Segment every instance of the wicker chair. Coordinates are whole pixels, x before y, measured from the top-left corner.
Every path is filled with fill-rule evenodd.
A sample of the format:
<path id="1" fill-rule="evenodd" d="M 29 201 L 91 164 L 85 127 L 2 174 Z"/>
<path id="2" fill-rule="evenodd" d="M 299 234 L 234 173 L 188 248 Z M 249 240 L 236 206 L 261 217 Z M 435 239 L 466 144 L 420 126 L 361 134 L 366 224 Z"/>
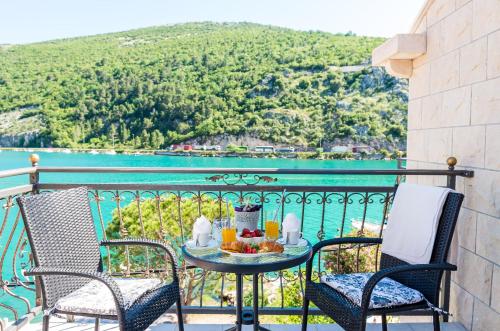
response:
<path id="1" fill-rule="evenodd" d="M 306 286 L 303 307 L 302 331 L 306 331 L 309 305 L 311 301 L 322 311 L 347 331 L 364 331 L 366 327 L 366 320 L 368 316 L 381 315 L 382 319 L 382 330 L 387 331 L 387 321 L 386 316 L 404 311 L 429 308 L 429 304 L 424 300 L 416 303 L 375 309 L 369 308 L 373 290 L 380 281 L 387 277 L 400 283 L 409 288 L 419 291 L 429 303 L 436 307 L 439 303 L 439 293 L 442 275 L 445 270 L 455 271 L 457 267 L 447 263 L 447 257 L 459 212 L 463 198 L 462 194 L 452 192 L 447 196 L 439 222 L 430 263 L 426 264 L 409 264 L 383 252 L 379 264 L 379 271 L 372 275 L 362 290 L 360 306 L 341 293 L 327 284 L 312 281 L 312 271 L 314 255 L 325 246 L 348 244 L 361 245 L 373 245 L 382 243 L 382 238 L 337 238 L 322 241 L 313 246 L 313 257 L 308 261 L 306 269 Z M 432 313 L 433 317 L 434 331 L 440 331 L 439 313 L 435 309 Z"/>
<path id="2" fill-rule="evenodd" d="M 48 331 L 50 315 L 57 313 L 90 317 L 95 318 L 95 329 L 99 328 L 99 318 L 117 320 L 121 331 L 144 330 L 176 302 L 179 330 L 183 331 L 183 323 L 176 260 L 173 250 L 162 242 L 144 239 L 133 239 L 111 240 L 98 242 L 90 207 L 87 188 L 81 187 L 68 190 L 22 197 L 17 199 L 24 221 L 34 260 L 35 267 L 24 274 L 37 277 L 41 288 L 44 313 L 43 322 L 43 330 Z M 169 257 L 173 275 L 172 283 L 164 284 L 158 279 L 139 279 L 135 278 L 123 279 L 113 278 L 108 274 L 103 272 L 103 266 L 101 256 L 101 247 L 114 245 L 144 246 L 162 250 Z M 96 306 L 89 307 L 92 302 Z"/>

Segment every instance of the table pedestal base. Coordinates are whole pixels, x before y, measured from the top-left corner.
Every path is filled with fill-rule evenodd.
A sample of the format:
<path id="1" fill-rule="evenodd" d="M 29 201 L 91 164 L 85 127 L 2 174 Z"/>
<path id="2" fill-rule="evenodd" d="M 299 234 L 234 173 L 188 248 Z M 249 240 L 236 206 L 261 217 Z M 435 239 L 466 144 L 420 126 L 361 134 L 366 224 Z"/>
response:
<path id="1" fill-rule="evenodd" d="M 270 330 L 266 328 L 259 325 L 254 326 L 254 330 L 265 331 L 270 331 Z M 239 326 L 235 326 L 233 327 L 232 327 L 224 331 L 239 331 L 242 329 L 237 327 Z"/>
<path id="2" fill-rule="evenodd" d="M 226 331 L 242 331 L 242 325 L 253 325 L 253 330 L 256 331 L 271 331 L 264 327 L 260 326 L 258 314 L 258 274 L 253 274 L 253 311 L 249 310 L 243 311 L 242 307 L 243 305 L 242 301 L 243 295 L 243 274 L 236 274 L 236 314 L 237 320 L 235 326 L 228 329 Z"/>
<path id="3" fill-rule="evenodd" d="M 263 331 L 270 331 L 270 330 L 257 324 L 256 326 L 254 323 L 254 330 Z M 236 325 L 230 328 L 225 330 L 226 331 L 240 331 L 242 330 L 241 326 L 240 328 Z"/>

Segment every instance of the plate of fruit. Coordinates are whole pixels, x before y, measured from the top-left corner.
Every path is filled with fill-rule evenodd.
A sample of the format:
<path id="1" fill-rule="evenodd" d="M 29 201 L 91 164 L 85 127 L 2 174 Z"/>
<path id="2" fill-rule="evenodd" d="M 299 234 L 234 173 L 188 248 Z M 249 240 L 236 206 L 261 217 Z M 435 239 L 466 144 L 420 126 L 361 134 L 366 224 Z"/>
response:
<path id="1" fill-rule="evenodd" d="M 226 253 L 230 254 L 234 256 L 247 257 L 251 256 L 253 257 L 271 254 L 279 253 L 283 253 L 284 249 L 283 245 L 276 242 L 270 241 L 264 241 L 258 244 L 252 243 L 245 243 L 241 241 L 234 241 L 236 242 L 222 243 L 220 249 L 220 250 Z"/>
<path id="2" fill-rule="evenodd" d="M 264 231 L 257 229 L 253 230 L 247 229 L 249 228 L 244 228 L 241 233 L 240 232 L 237 236 L 237 240 L 248 244 L 258 244 L 264 241 Z"/>

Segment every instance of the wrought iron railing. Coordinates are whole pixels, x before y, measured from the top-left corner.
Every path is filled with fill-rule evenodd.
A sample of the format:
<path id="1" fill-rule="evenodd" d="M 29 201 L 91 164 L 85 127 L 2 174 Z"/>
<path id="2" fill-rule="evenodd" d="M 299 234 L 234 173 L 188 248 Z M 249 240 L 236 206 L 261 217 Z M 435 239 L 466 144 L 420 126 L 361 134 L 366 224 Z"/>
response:
<path id="1" fill-rule="evenodd" d="M 380 236 L 389 211 L 396 183 L 404 177 L 415 176 L 437 176 L 443 178 L 443 184 L 454 188 L 457 176 L 472 177 L 472 171 L 455 169 L 456 160 L 450 159 L 448 170 L 414 170 L 408 169 L 378 170 L 304 169 L 275 169 L 183 168 L 39 167 L 34 157 L 32 167 L 5 171 L 0 171 L 0 201 L 2 209 L 0 216 L 0 241 L 1 247 L 0 270 L 0 316 L 19 323 L 23 316 L 33 315 L 40 304 L 39 292 L 32 278 L 24 276 L 22 271 L 31 266 L 30 249 L 15 198 L 21 195 L 64 189 L 85 185 L 89 188 L 97 231 L 99 238 L 137 236 L 160 238 L 179 248 L 189 237 L 193 218 L 206 213 L 212 218 L 226 217 L 226 201 L 232 204 L 247 202 L 262 204 L 261 226 L 267 214 L 279 208 L 279 217 L 282 221 L 287 212 L 298 214 L 305 237 L 313 242 L 327 238 L 358 234 Z M 233 275 L 208 272 L 185 264 L 180 256 L 186 313 L 233 313 L 232 303 L 235 279 Z M 299 301 L 303 290 L 303 266 L 293 269 L 260 275 L 262 293 L 261 304 L 263 314 L 284 315 L 301 314 Z M 376 268 L 379 252 L 378 247 L 349 246 L 345 247 L 331 247 L 323 252 L 316 264 L 316 277 L 327 270 L 340 271 L 354 271 Z M 152 274 L 159 269 L 154 256 L 147 251 L 133 251 L 113 252 L 106 249 L 102 251 L 108 272 L 128 275 L 137 273 Z M 443 290 L 443 303 L 447 309 L 449 293 L 449 274 L 446 274 Z M 2 179 L 20 178 L 18 176 L 30 176 L 26 184 L 19 180 L 2 184 Z M 130 176 L 142 174 L 140 181 L 132 182 Z M 362 178 L 356 185 L 352 184 L 353 178 Z M 1 321 L 2 328 L 6 328 L 6 321 Z M 100 180 L 88 181 L 89 177 Z M 128 177 L 116 180 L 123 175 Z"/>

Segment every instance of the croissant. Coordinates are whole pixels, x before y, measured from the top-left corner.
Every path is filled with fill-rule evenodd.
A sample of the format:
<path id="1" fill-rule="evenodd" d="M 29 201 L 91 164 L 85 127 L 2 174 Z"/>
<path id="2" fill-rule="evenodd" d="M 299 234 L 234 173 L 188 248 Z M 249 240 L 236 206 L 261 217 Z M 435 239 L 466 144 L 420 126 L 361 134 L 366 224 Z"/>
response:
<path id="1" fill-rule="evenodd" d="M 239 253 L 243 253 L 244 243 L 239 241 L 234 241 L 232 242 L 222 243 L 221 245 L 221 249 L 228 251 Z"/>
<path id="2" fill-rule="evenodd" d="M 259 252 L 269 252 L 282 253 L 284 250 L 284 246 L 276 242 L 270 241 L 264 241 L 259 244 Z"/>

